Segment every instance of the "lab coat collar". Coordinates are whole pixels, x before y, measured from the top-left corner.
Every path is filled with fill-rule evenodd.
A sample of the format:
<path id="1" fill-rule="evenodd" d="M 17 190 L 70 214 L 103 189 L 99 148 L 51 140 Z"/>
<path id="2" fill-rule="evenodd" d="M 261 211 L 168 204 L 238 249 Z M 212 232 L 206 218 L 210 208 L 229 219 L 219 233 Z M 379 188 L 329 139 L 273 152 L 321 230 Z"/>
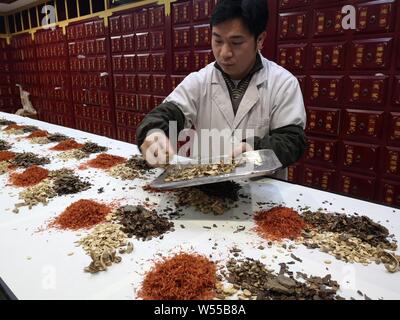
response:
<path id="1" fill-rule="evenodd" d="M 212 87 L 213 93 L 212 98 L 215 104 L 219 109 L 225 118 L 226 121 L 229 125 L 231 129 L 234 129 L 234 123 L 235 117 L 229 93 L 229 91 L 221 73 L 221 72 L 214 68 L 213 69 L 213 78 L 216 77 L 216 81 L 212 81 L 213 86 Z"/>
<path id="2" fill-rule="evenodd" d="M 252 80 L 255 79 L 255 84 L 258 86 L 262 84 L 267 81 L 267 76 L 269 68 L 268 64 L 268 60 L 265 58 L 260 54 L 261 59 L 263 66 L 263 68 L 258 71 L 253 75 Z M 215 62 L 214 62 L 210 64 L 212 66 L 211 69 L 212 74 L 211 81 L 212 84 L 220 84 L 225 82 L 225 81 L 220 70 L 218 70 L 215 66 Z"/>
<path id="3" fill-rule="evenodd" d="M 236 116 L 234 114 L 230 97 L 229 92 L 221 72 L 213 66 L 212 69 L 212 73 L 211 82 L 213 86 L 213 99 L 215 103 L 224 116 L 231 129 L 237 129 L 240 123 L 246 115 L 256 104 L 260 98 L 258 90 L 259 86 L 267 82 L 268 60 L 262 57 L 261 57 L 264 67 L 254 74 L 246 91 L 245 95 L 244 95 L 237 111 Z"/>

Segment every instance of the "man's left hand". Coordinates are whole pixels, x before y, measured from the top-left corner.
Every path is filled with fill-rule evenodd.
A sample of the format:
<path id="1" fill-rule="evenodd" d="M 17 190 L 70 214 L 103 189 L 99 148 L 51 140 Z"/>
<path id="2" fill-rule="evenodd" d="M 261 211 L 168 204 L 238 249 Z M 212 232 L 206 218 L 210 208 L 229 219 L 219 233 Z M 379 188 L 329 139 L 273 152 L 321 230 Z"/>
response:
<path id="1" fill-rule="evenodd" d="M 232 157 L 235 158 L 239 156 L 241 154 L 248 151 L 253 151 L 253 149 L 250 144 L 243 142 L 240 143 L 234 147 L 232 153 Z"/>

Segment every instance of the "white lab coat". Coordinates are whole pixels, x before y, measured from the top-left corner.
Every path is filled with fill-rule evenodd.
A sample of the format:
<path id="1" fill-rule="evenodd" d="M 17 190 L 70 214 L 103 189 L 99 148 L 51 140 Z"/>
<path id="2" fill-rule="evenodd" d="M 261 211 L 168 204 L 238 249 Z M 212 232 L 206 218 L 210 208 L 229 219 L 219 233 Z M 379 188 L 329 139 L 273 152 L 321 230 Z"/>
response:
<path id="1" fill-rule="evenodd" d="M 239 106 L 236 115 L 234 114 L 228 89 L 220 71 L 214 67 L 214 62 L 208 65 L 199 71 L 189 74 L 163 102 L 172 102 L 180 107 L 186 118 L 185 127 L 189 128 L 194 127 L 198 133 L 202 129 L 216 129 L 221 130 L 229 128 L 232 132 L 237 129 L 254 129 L 254 136 L 263 137 L 272 130 L 289 125 L 298 125 L 305 128 L 306 116 L 302 95 L 297 78 L 288 71 L 262 56 L 263 69 L 254 74 Z M 286 169 L 277 176 L 281 178 L 286 178 Z"/>

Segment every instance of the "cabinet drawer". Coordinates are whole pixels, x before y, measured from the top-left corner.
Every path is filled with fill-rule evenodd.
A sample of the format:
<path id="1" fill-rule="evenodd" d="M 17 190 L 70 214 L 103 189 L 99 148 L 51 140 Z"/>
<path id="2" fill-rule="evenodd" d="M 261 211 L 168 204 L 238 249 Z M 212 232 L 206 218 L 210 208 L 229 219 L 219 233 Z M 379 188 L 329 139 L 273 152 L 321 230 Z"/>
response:
<path id="1" fill-rule="evenodd" d="M 307 131 L 311 133 L 316 133 L 336 136 L 339 132 L 340 116 L 340 109 L 312 108 L 307 108 Z"/>
<path id="2" fill-rule="evenodd" d="M 343 134 L 350 138 L 358 139 L 361 138 L 372 140 L 379 140 L 382 136 L 383 126 L 384 120 L 384 116 L 383 112 L 375 111 L 359 111 L 361 110 L 346 109 L 344 115 L 344 121 Z"/>
<path id="3" fill-rule="evenodd" d="M 376 179 L 372 177 L 367 177 L 355 174 L 348 173 L 346 172 L 342 172 L 339 177 L 339 192 L 352 196 L 369 200 L 374 200 L 375 194 L 375 183 Z"/>
<path id="4" fill-rule="evenodd" d="M 384 173 L 390 175 L 400 177 L 400 148 L 385 147 L 383 155 L 383 167 Z"/>
<path id="5" fill-rule="evenodd" d="M 305 160 L 309 162 L 315 161 L 329 165 L 333 165 L 336 161 L 337 155 L 337 140 L 332 140 L 312 137 L 308 137 L 309 144 L 307 149 L 305 153 Z"/>
<path id="6" fill-rule="evenodd" d="M 307 44 L 299 44 L 297 45 L 282 45 L 278 46 L 278 63 L 283 67 L 291 71 L 301 71 L 305 69 L 306 65 L 306 50 Z"/>
<path id="7" fill-rule="evenodd" d="M 308 91 L 309 103 L 313 105 L 317 105 L 321 106 L 326 105 L 334 105 L 341 101 L 343 96 L 343 77 L 341 76 L 331 77 L 333 76 L 310 76 L 309 80 Z"/>
<path id="8" fill-rule="evenodd" d="M 322 190 L 328 191 L 332 191 L 336 189 L 336 178 L 335 171 L 329 169 L 316 167 L 305 165 L 304 170 L 303 183 L 307 186 L 313 187 Z"/>
<path id="9" fill-rule="evenodd" d="M 293 39 L 301 39 L 306 37 L 307 31 L 307 12 L 296 12 L 294 13 L 287 13 L 279 14 L 278 35 L 280 40 Z"/>
<path id="10" fill-rule="evenodd" d="M 350 90 L 348 99 L 350 103 L 361 105 L 368 105 L 376 107 L 377 105 L 382 106 L 385 104 L 387 92 L 388 77 L 384 76 L 350 76 L 348 86 Z"/>
<path id="11" fill-rule="evenodd" d="M 393 181 L 387 180 L 382 180 L 380 184 L 379 191 L 380 189 L 380 201 L 388 205 L 397 206 L 395 207 L 400 207 L 400 182 Z"/>
<path id="12" fill-rule="evenodd" d="M 341 145 L 343 157 L 343 167 L 347 169 L 357 170 L 376 172 L 378 167 L 378 162 L 377 162 L 380 148 L 376 145 L 367 145 L 363 144 L 344 141 Z"/>
<path id="13" fill-rule="evenodd" d="M 312 68 L 315 70 L 329 70 L 333 71 L 338 70 L 344 70 L 345 64 L 345 49 L 346 47 L 344 42 L 337 43 L 316 43 L 312 44 L 311 49 Z"/>
<path id="14" fill-rule="evenodd" d="M 382 39 L 361 40 L 353 41 L 351 48 L 351 62 L 353 69 L 384 69 L 390 66 L 391 59 L 391 55 L 393 44 L 393 38 L 380 38 Z"/>
<path id="15" fill-rule="evenodd" d="M 395 0 L 390 0 L 388 1 L 373 1 L 356 5 L 357 13 L 357 26 L 356 33 L 388 32 L 393 31 L 394 27 L 395 19 L 396 15 Z"/>

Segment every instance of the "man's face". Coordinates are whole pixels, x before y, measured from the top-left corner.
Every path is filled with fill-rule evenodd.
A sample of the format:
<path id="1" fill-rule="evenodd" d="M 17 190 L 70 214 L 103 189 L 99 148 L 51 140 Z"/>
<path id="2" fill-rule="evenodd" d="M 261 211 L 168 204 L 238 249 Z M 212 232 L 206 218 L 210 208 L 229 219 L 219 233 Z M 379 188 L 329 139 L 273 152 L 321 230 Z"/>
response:
<path id="1" fill-rule="evenodd" d="M 212 27 L 212 48 L 214 56 L 217 62 L 223 70 L 226 73 L 233 79 L 241 79 L 246 76 L 253 66 L 255 62 L 258 45 L 253 35 L 249 32 L 240 19 L 233 19 L 219 24 Z M 260 37 L 263 39 L 264 35 L 258 37 L 261 41 Z"/>

